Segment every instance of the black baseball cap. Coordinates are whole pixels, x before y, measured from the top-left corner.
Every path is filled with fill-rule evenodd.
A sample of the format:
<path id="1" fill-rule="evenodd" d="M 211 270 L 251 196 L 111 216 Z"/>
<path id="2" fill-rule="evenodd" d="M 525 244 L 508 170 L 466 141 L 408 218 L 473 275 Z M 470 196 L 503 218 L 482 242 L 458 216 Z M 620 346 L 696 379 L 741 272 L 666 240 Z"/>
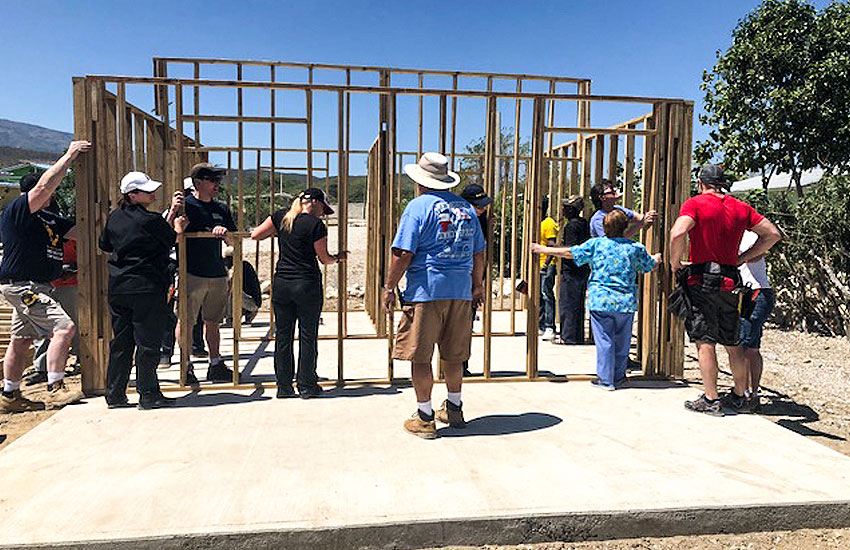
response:
<path id="1" fill-rule="evenodd" d="M 224 168 L 216 167 L 208 163 L 199 163 L 194 165 L 190 171 L 189 176 L 193 179 L 221 180 L 226 171 Z"/>
<path id="2" fill-rule="evenodd" d="M 335 212 L 328 202 L 326 195 L 322 189 L 318 188 L 307 188 L 297 196 L 301 199 L 322 201 L 324 208 L 324 215 L 330 215 Z"/>
<path id="3" fill-rule="evenodd" d="M 469 184 L 462 190 L 461 197 L 471 204 L 477 207 L 482 208 L 492 203 L 492 199 L 486 193 L 481 185 L 475 184 Z"/>
<path id="4" fill-rule="evenodd" d="M 19 182 L 21 193 L 27 193 L 35 187 L 39 180 L 41 175 L 40 173 L 30 173 L 23 176 Z"/>
<path id="5" fill-rule="evenodd" d="M 730 183 L 726 180 L 724 170 L 719 166 L 711 164 L 707 164 L 700 167 L 698 177 L 699 181 L 707 185 L 718 185 L 722 187 L 730 187 Z"/>

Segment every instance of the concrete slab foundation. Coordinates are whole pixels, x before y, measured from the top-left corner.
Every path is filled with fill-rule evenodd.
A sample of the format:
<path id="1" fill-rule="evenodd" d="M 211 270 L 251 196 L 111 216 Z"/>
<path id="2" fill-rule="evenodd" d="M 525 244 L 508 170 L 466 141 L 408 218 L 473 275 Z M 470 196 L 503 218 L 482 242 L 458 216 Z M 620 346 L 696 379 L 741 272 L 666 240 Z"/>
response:
<path id="1" fill-rule="evenodd" d="M 102 399 L 66 408 L 0 453 L 0 548 L 67 546 L 71 548 L 407 548 L 456 544 L 484 544 L 850 525 L 850 459 L 754 415 L 707 417 L 684 411 L 681 401 L 699 392 L 676 384 L 646 384 L 609 393 L 596 390 L 587 382 L 475 384 L 464 388 L 465 413 L 471 424 L 464 430 L 441 428 L 438 440 L 426 441 L 405 434 L 400 424 L 415 408 L 412 390 L 387 387 L 335 389 L 329 397 L 310 401 L 274 399 L 270 392 L 205 392 L 181 397 L 179 408 L 155 411 L 107 410 Z M 443 399 L 444 387 L 435 387 L 435 405 Z"/>

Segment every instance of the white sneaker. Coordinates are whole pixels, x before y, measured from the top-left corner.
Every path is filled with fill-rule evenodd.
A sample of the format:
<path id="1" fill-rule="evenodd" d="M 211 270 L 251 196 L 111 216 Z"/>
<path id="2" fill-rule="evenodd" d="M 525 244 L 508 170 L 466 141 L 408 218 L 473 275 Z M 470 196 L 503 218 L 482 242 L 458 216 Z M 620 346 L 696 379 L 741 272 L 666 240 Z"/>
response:
<path id="1" fill-rule="evenodd" d="M 553 339 L 555 335 L 554 330 L 551 328 L 546 328 L 541 336 L 542 340 L 548 341 Z"/>

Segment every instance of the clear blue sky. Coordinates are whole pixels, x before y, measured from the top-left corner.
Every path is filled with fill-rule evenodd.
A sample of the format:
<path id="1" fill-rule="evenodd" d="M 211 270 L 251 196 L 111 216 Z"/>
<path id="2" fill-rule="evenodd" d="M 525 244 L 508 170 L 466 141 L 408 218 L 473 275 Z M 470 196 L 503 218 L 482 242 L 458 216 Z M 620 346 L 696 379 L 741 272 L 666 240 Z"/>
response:
<path id="1" fill-rule="evenodd" d="M 89 74 L 151 75 L 151 56 L 219 57 L 527 73 L 588 77 L 593 80 L 593 93 L 675 97 L 696 100 L 698 112 L 701 105 L 700 81 L 703 70 L 713 65 L 716 50 L 728 47 L 732 28 L 759 3 L 753 0 L 657 0 L 650 2 L 565 0 L 556 2 L 474 1 L 283 1 L 85 1 L 0 1 L 0 47 L 3 84 L 0 88 L 0 117 L 67 131 L 72 131 L 71 76 Z M 706 129 L 696 127 L 695 139 L 705 138 Z"/>

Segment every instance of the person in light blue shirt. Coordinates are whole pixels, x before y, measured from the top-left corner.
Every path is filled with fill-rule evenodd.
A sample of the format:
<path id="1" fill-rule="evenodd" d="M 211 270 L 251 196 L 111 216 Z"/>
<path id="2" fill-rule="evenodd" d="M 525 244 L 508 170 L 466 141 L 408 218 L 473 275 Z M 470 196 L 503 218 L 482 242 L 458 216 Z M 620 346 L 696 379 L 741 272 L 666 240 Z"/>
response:
<path id="1" fill-rule="evenodd" d="M 543 247 L 532 244 L 532 252 L 550 254 L 571 259 L 578 265 L 590 264 L 591 274 L 588 286 L 587 301 L 597 353 L 597 376 L 596 387 L 613 391 L 616 386 L 625 380 L 634 314 L 637 309 L 637 275 L 651 271 L 661 260 L 660 254 L 650 256 L 643 245 L 622 236 L 629 224 L 628 216 L 620 210 L 613 210 L 604 217 L 603 223 L 606 236 L 593 238 L 580 245 L 569 247 Z"/>
<path id="2" fill-rule="evenodd" d="M 590 191 L 590 198 L 596 210 L 589 220 L 591 237 L 604 237 L 603 219 L 610 212 L 616 209 L 622 211 L 628 217 L 628 224 L 624 233 L 624 237 L 631 237 L 644 227 L 652 225 L 657 216 L 656 212 L 652 210 L 642 214 L 633 211 L 617 204 L 621 197 L 616 185 L 606 179 L 602 179 L 599 183 L 595 184 Z"/>
<path id="3" fill-rule="evenodd" d="M 469 359 L 473 312 L 484 300 L 483 281 L 486 243 L 473 207 L 468 202 L 449 191 L 460 179 L 456 173 L 448 171 L 447 157 L 437 153 L 425 153 L 416 164 L 405 165 L 405 173 L 419 185 L 420 195 L 408 203 L 399 221 L 397 233 L 392 244 L 392 256 L 384 288 L 383 303 L 386 310 L 392 313 L 395 303 L 395 289 L 406 271 L 407 284 L 402 296 L 402 315 L 396 334 L 392 358 L 412 362 L 411 376 L 417 400 L 417 412 L 403 424 L 407 432 L 425 439 L 436 439 L 436 420 L 457 428 L 465 427 L 461 402 L 462 364 Z M 446 380 L 447 398 L 440 410 L 434 413 L 431 402 L 433 379 L 431 363 L 435 343 L 439 346 L 441 361 Z"/>

